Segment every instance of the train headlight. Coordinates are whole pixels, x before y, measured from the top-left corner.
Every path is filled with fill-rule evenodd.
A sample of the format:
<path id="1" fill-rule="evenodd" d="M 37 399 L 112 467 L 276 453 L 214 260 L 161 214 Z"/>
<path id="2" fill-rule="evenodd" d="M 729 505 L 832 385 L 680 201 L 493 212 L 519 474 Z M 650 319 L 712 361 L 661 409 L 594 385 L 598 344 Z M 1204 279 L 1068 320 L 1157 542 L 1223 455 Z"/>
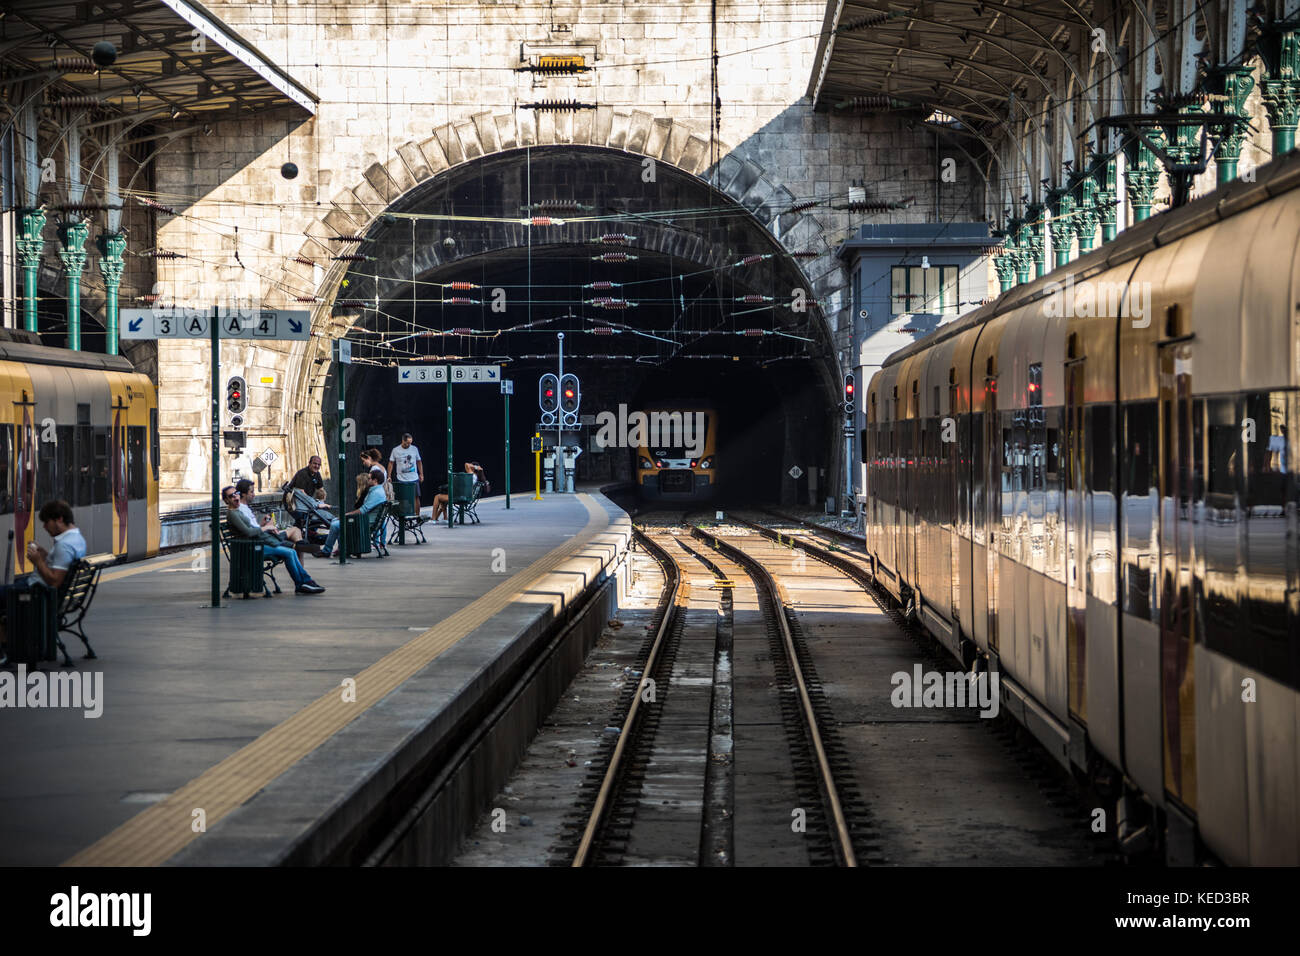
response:
<path id="1" fill-rule="evenodd" d="M 639 467 L 642 469 L 650 469 L 654 467 L 654 464 L 647 458 L 642 455 L 639 459 Z"/>
<path id="2" fill-rule="evenodd" d="M 655 460 L 655 467 L 661 469 L 664 467 L 664 462 L 661 460 Z"/>
<path id="3" fill-rule="evenodd" d="M 706 470 L 712 467 L 712 457 L 706 457 L 700 461 L 699 466 L 702 469 Z"/>

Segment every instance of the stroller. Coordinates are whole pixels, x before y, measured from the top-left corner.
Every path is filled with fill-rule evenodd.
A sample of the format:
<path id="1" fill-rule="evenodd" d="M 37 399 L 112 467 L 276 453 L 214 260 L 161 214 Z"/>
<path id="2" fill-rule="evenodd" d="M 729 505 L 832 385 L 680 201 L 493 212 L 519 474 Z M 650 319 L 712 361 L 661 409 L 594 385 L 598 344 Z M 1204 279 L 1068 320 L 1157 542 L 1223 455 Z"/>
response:
<path id="1" fill-rule="evenodd" d="M 319 547 L 327 537 L 334 516 L 312 497 L 299 488 L 293 488 L 286 501 L 289 512 L 295 524 L 303 533 L 304 541 Z"/>

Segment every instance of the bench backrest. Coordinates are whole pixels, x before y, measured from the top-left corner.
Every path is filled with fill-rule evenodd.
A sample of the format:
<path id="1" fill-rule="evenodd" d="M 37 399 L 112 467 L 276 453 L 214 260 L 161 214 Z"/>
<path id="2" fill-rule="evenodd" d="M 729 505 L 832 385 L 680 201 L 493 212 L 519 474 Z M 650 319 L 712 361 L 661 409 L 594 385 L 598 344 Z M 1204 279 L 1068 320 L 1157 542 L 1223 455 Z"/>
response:
<path id="1" fill-rule="evenodd" d="M 60 614 L 74 613 L 84 607 L 92 596 L 100 574 L 106 565 L 114 563 L 116 559 L 112 554 L 101 554 L 76 560 L 69 566 L 60 589 L 58 606 Z"/>

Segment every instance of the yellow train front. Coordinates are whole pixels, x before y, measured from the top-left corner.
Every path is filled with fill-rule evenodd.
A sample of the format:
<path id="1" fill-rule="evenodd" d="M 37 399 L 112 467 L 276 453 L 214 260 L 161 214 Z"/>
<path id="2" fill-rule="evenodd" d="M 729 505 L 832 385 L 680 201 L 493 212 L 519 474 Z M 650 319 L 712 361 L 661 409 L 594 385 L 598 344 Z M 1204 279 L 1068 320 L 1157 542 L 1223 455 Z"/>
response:
<path id="1" fill-rule="evenodd" d="M 156 554 L 159 547 L 159 437 L 156 389 L 147 376 L 137 373 L 125 357 L 66 350 L 0 339 L 0 541 L 13 531 L 13 546 L 7 559 L 14 575 L 33 571 L 25 551 L 33 539 L 48 547 L 50 543 L 36 518 L 43 503 L 58 499 L 68 501 L 91 554 L 110 553 L 131 561 Z"/>
<path id="2" fill-rule="evenodd" d="M 645 409 L 645 432 L 638 444 L 634 472 L 640 497 L 646 501 L 691 503 L 715 500 L 717 494 L 719 474 L 717 455 L 717 414 L 713 409 L 699 408 Z"/>

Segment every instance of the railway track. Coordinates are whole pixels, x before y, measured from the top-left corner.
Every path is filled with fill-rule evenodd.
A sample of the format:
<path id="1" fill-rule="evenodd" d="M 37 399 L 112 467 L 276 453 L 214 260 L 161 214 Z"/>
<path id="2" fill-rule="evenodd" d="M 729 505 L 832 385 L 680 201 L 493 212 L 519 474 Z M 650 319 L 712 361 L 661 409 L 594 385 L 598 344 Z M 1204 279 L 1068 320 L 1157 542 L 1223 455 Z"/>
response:
<path id="1" fill-rule="evenodd" d="M 505 837 L 484 826 L 463 862 L 538 863 L 537 847 L 552 865 L 811 866 L 950 863 L 1097 864 L 1110 847 L 1090 838 L 1086 809 L 1049 759 L 1032 753 L 1010 720 L 981 720 L 978 712 L 960 708 L 901 709 L 891 698 L 891 677 L 914 668 L 961 670 L 873 581 L 871 562 L 860 544 L 783 517 L 750 511 L 720 523 L 682 512 L 638 515 L 637 553 L 632 556 L 644 596 L 599 640 L 597 653 L 568 691 L 521 773 L 497 801 L 546 814 L 538 832 Z"/>
<path id="2" fill-rule="evenodd" d="M 734 595 L 739 582 L 759 618 L 740 623 L 741 634 L 762 635 L 772 652 L 773 682 L 747 682 L 747 693 L 761 691 L 770 710 L 780 714 L 781 741 L 771 740 L 770 727 L 741 730 L 745 743 L 784 749 L 794 787 L 791 832 L 805 835 L 807 863 L 857 866 L 861 849 L 855 846 L 854 829 L 861 821 L 845 811 L 844 795 L 858 796 L 842 749 L 837 746 L 816 675 L 779 581 L 760 563 L 724 539 L 695 526 L 685 535 L 638 530 L 638 542 L 657 560 L 666 580 L 654 632 L 616 744 L 606 764 L 571 861 L 574 866 L 623 863 L 630 854 L 636 861 L 687 862 L 682 853 L 693 821 L 699 830 L 695 860 L 700 865 L 730 865 L 736 861 L 735 694 L 732 665 L 737 628 Z M 675 826 L 662 827 L 658 845 L 632 836 L 639 817 L 658 817 L 655 802 L 688 806 Z M 674 686 L 672 671 L 679 665 L 698 671 L 708 665 L 710 699 L 703 709 L 697 697 L 682 701 L 681 681 Z M 742 859 L 763 855 L 763 840 L 742 850 Z M 707 589 L 691 577 L 704 569 L 713 582 Z M 694 772 L 683 772 L 683 762 L 694 765 Z"/>

